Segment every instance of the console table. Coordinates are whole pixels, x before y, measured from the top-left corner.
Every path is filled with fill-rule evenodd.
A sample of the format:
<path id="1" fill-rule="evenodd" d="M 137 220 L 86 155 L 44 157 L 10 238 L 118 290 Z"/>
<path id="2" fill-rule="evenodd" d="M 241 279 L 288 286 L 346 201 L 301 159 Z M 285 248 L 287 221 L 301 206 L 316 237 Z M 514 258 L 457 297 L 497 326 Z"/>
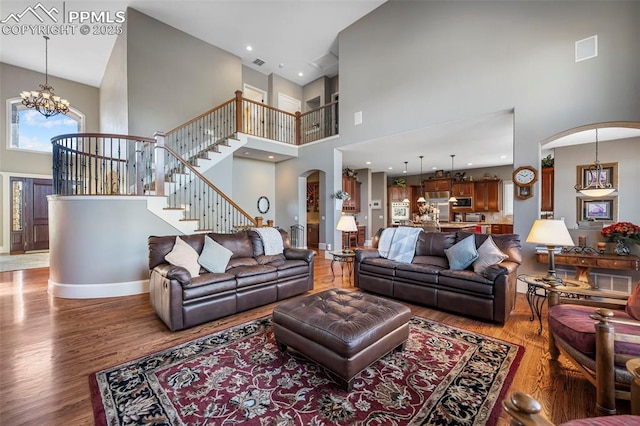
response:
<path id="1" fill-rule="evenodd" d="M 582 282 L 589 283 L 590 287 L 595 287 L 590 277 L 590 271 L 593 268 L 639 271 L 640 258 L 636 256 L 620 256 L 613 254 L 564 253 L 556 253 L 554 256 L 556 265 L 567 265 L 574 266 L 576 270 L 576 274 L 575 279 Z M 540 263 L 548 264 L 548 253 L 536 253 L 536 260 Z"/>

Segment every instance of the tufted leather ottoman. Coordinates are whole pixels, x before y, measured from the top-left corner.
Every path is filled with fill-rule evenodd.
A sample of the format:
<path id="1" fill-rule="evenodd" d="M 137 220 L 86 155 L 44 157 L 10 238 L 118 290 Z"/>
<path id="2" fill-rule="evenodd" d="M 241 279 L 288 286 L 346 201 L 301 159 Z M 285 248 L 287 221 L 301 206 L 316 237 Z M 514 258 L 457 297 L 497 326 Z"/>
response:
<path id="1" fill-rule="evenodd" d="M 332 289 L 277 305 L 273 312 L 273 324 L 276 341 L 283 352 L 290 347 L 334 373 L 342 380 L 342 385 L 347 391 L 351 390 L 352 379 L 368 366 L 395 348 L 401 350 L 409 335 L 409 321 L 412 311 L 406 306 L 394 301 L 357 291 L 349 291 L 341 289 Z"/>

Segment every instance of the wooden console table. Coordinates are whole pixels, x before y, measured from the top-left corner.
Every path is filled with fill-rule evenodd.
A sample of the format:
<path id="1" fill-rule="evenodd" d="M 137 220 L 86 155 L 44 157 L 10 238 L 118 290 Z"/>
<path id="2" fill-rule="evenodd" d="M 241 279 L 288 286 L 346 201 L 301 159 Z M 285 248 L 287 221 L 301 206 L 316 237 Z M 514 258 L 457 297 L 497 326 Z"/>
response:
<path id="1" fill-rule="evenodd" d="M 592 268 L 627 270 L 639 271 L 640 258 L 636 256 L 619 256 L 614 254 L 556 253 L 554 256 L 556 265 L 570 265 L 575 267 L 576 271 L 576 280 L 588 283 L 593 287 L 595 287 L 590 277 L 590 272 Z M 548 264 L 548 253 L 536 253 L 536 262 Z"/>

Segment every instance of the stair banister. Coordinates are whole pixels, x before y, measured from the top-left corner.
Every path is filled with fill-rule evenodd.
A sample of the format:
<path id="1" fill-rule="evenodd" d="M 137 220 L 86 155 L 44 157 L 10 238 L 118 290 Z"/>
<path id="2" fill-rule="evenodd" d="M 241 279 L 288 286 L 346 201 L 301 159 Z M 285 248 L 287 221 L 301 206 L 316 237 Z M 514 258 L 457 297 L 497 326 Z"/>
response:
<path id="1" fill-rule="evenodd" d="M 165 184 L 165 163 L 164 156 L 162 151 L 165 147 L 165 140 L 166 134 L 163 132 L 157 132 L 153 135 L 156 141 L 154 156 L 155 164 L 155 194 L 159 196 L 164 196 Z M 177 157 L 181 158 L 180 156 Z"/>

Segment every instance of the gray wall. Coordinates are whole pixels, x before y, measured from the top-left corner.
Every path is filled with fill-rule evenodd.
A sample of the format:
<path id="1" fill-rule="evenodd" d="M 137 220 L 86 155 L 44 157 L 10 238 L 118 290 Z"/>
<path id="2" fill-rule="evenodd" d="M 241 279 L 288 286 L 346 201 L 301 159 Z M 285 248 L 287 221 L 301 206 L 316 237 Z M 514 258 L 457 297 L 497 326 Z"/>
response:
<path id="1" fill-rule="evenodd" d="M 233 165 L 233 200 L 252 217 L 260 216 L 263 217 L 265 226 L 267 220 L 276 220 L 276 215 L 275 210 L 276 197 L 275 179 L 276 167 L 275 163 L 238 158 L 234 158 Z M 270 203 L 270 210 L 265 214 L 258 213 L 257 204 L 258 198 L 262 196 L 266 196 Z M 280 226 L 276 221 L 275 225 Z"/>
<path id="2" fill-rule="evenodd" d="M 8 99 L 17 98 L 22 90 L 36 90 L 45 80 L 45 75 L 41 73 L 3 63 L 0 64 L 0 200 L 1 225 L 0 230 L 0 253 L 9 252 L 9 201 L 8 182 L 10 176 L 50 177 L 52 173 L 52 155 L 45 153 L 31 153 L 7 149 L 8 144 L 7 113 L 6 109 Z M 54 88 L 55 93 L 69 100 L 72 106 L 86 115 L 85 132 L 98 132 L 99 113 L 98 90 L 97 88 L 49 75 L 49 82 Z"/>
<path id="3" fill-rule="evenodd" d="M 265 91 L 269 95 L 265 101 L 270 101 L 269 94 L 269 80 L 268 76 L 244 65 L 242 67 L 242 83 L 247 84 L 254 87 Z M 238 90 L 242 90 L 244 88 L 239 86 Z"/>
<path id="4" fill-rule="evenodd" d="M 175 235 L 180 233 L 146 208 L 146 199 L 141 197 L 50 197 L 49 202 L 50 219 L 57 224 L 51 228 L 50 257 L 50 292 L 58 296 L 78 298 L 114 296 L 140 293 L 148 289 L 147 282 L 149 276 L 147 239 L 149 235 Z"/>
<path id="5" fill-rule="evenodd" d="M 387 178 L 385 172 L 372 173 L 372 190 L 371 199 L 380 200 L 382 208 L 380 209 L 371 210 L 370 221 L 371 224 L 369 232 L 370 238 L 374 236 L 378 229 L 386 227 L 388 210 L 387 205 L 387 188 L 386 184 Z"/>
<path id="6" fill-rule="evenodd" d="M 268 76 L 269 82 L 269 105 L 276 107 L 278 107 L 278 93 L 282 93 L 286 95 L 299 100 L 303 103 L 303 90 L 301 86 L 286 79 L 276 74 L 271 74 Z"/>
<path id="7" fill-rule="evenodd" d="M 640 2 L 578 2 L 566 1 L 544 2 L 430 1 L 392 1 L 386 3 L 339 34 L 341 100 L 340 113 L 340 144 L 347 144 L 511 108 L 515 109 L 514 166 L 539 165 L 541 141 L 561 131 L 590 123 L 619 120 L 638 121 L 640 117 L 640 58 L 638 54 Z M 538 183 L 534 189 L 535 198 L 515 203 L 515 232 L 525 236 L 539 212 L 540 192 Z M 598 58 L 576 63 L 574 59 L 574 42 L 595 34 L 599 37 Z M 352 117 L 356 111 L 363 111 L 363 125 L 354 126 Z"/>
<path id="8" fill-rule="evenodd" d="M 128 9 L 127 24 L 128 35 L 127 54 L 127 71 L 129 123 L 129 134 L 151 137 L 155 131 L 167 131 L 234 97 L 234 91 L 242 89 L 242 67 L 240 58 L 132 9 Z"/>
<path id="9" fill-rule="evenodd" d="M 125 23 L 125 29 L 123 33 L 117 37 L 106 68 L 100 87 L 100 132 L 107 133 L 124 134 L 128 134 L 128 118 L 129 112 L 128 108 L 127 61 L 127 40 L 126 21 Z"/>

